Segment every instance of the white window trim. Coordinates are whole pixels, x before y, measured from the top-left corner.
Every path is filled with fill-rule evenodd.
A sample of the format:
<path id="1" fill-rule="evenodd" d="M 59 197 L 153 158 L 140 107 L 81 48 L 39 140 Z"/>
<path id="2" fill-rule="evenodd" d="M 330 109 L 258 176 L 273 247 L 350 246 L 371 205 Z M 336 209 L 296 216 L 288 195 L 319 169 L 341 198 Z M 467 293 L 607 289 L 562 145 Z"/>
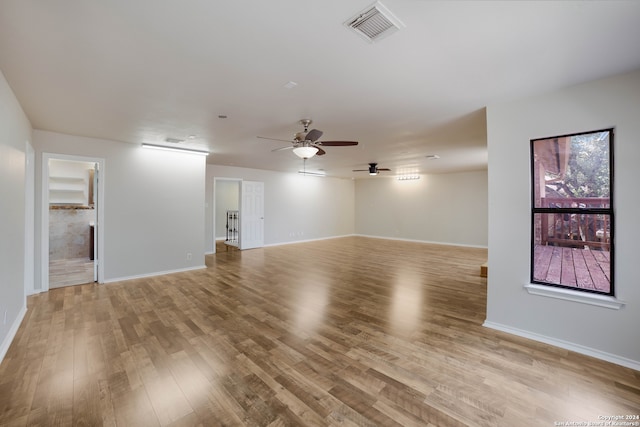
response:
<path id="1" fill-rule="evenodd" d="M 622 308 L 627 303 L 612 296 L 602 295 L 575 290 L 560 288 L 549 286 L 534 284 L 531 283 L 524 286 L 529 294 L 565 300 L 608 308 L 618 310 Z"/>

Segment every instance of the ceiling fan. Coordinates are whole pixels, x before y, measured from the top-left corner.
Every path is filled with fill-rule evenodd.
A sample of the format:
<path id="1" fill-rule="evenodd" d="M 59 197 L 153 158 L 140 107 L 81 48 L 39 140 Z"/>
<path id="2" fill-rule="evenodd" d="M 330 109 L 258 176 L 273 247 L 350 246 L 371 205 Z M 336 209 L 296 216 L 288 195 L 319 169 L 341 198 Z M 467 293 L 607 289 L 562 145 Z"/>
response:
<path id="1" fill-rule="evenodd" d="M 369 172 L 369 175 L 377 175 L 381 171 L 391 171 L 391 169 L 385 168 L 378 168 L 377 163 L 369 163 L 369 167 L 370 168 L 366 169 L 353 170 L 353 172 Z"/>
<path id="2" fill-rule="evenodd" d="M 298 122 L 304 126 L 304 131 L 298 132 L 294 135 L 294 139 L 290 141 L 259 136 L 258 138 L 278 141 L 291 142 L 292 146 L 283 147 L 272 150 L 273 151 L 279 151 L 289 149 L 293 149 L 293 152 L 299 157 L 305 159 L 311 158 L 315 155 L 322 155 L 327 154 L 322 147 L 335 146 L 353 146 L 358 145 L 358 141 L 318 141 L 324 132 L 316 129 L 308 130 L 309 125 L 311 125 L 312 121 L 311 119 L 303 119 Z"/>

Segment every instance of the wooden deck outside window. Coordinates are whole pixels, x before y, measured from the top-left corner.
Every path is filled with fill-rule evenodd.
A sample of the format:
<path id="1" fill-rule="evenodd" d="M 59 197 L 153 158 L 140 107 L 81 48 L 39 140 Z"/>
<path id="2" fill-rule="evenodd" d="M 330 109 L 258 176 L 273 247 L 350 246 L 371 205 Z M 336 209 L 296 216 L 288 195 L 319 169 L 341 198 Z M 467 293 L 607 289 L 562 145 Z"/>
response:
<path id="1" fill-rule="evenodd" d="M 612 163 L 612 149 L 613 129 L 534 140 L 531 140 L 532 175 L 532 223 L 531 282 L 535 283 L 613 295 L 613 254 Z"/>

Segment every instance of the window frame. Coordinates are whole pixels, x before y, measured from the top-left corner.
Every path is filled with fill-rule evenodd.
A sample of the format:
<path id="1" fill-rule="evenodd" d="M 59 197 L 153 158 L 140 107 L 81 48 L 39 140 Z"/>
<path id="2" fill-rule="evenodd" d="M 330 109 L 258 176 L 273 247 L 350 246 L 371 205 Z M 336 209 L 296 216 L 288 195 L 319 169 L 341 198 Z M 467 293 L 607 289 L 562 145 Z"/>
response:
<path id="1" fill-rule="evenodd" d="M 603 129 L 530 139 L 530 174 L 531 208 L 530 231 L 531 235 L 530 254 L 530 283 L 538 285 L 606 296 L 615 297 L 615 233 L 614 200 L 614 127 Z M 609 215 L 609 244 L 610 266 L 609 276 L 610 280 L 609 292 L 541 281 L 534 279 L 535 253 L 536 240 L 535 231 L 536 224 L 535 217 L 539 214 L 576 214 Z M 581 135 L 587 135 L 604 132 L 608 132 L 609 189 L 609 208 L 598 208 L 536 207 L 536 183 L 534 151 L 535 142 L 538 141 L 571 137 Z"/>

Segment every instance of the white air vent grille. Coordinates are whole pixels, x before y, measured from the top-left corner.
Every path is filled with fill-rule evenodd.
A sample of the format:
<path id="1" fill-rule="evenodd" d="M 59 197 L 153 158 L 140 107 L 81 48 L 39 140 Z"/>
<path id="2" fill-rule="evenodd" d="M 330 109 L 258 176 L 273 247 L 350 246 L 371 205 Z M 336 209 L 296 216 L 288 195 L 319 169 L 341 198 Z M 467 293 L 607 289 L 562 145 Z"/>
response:
<path id="1" fill-rule="evenodd" d="M 184 140 L 175 138 L 167 137 L 165 140 L 165 142 L 169 143 L 173 143 L 176 144 L 184 142 Z"/>
<path id="2" fill-rule="evenodd" d="M 376 2 L 344 23 L 348 27 L 370 42 L 375 42 L 395 32 L 406 25 L 397 19 L 382 3 Z"/>

